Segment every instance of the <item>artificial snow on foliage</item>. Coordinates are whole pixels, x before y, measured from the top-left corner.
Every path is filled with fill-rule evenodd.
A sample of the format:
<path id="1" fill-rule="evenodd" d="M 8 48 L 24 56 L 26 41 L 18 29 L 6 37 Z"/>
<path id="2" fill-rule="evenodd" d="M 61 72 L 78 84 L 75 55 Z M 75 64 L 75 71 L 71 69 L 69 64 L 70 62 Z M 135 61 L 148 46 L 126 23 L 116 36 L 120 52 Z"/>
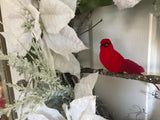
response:
<path id="1" fill-rule="evenodd" d="M 44 103 L 43 105 L 39 106 L 36 110 L 34 114 L 30 114 L 28 118 L 28 120 L 67 120 L 55 109 L 48 108 Z"/>
<path id="2" fill-rule="evenodd" d="M 55 34 L 59 33 L 61 29 L 65 27 L 74 16 L 74 11 L 68 6 L 61 1 L 59 0 L 41 0 L 40 3 L 40 11 L 42 20 L 46 31 L 51 34 Z M 69 3 L 72 4 L 72 2 Z"/>
<path id="3" fill-rule="evenodd" d="M 95 74 L 91 74 L 86 77 L 82 78 L 79 83 L 76 84 L 74 89 L 75 93 L 75 97 L 76 99 L 79 98 L 87 96 L 93 95 L 92 92 L 95 85 L 97 81 L 98 75 L 98 73 L 93 73 Z"/>
<path id="4" fill-rule="evenodd" d="M 121 9 L 129 8 L 133 7 L 141 1 L 142 0 L 113 0 L 115 5 L 117 5 L 118 8 Z"/>

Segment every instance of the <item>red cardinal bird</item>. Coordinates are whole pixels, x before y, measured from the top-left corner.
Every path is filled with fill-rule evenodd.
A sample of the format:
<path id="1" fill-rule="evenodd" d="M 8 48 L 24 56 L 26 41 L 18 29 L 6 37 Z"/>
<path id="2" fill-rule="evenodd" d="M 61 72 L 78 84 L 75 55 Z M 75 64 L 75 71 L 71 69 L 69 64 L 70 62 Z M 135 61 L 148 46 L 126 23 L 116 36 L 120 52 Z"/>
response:
<path id="1" fill-rule="evenodd" d="M 122 56 L 115 50 L 114 49 L 112 44 L 110 40 L 108 39 L 104 39 L 101 41 L 100 52 L 100 60 L 101 62 L 104 66 L 106 68 L 110 71 L 113 72 L 125 72 L 131 74 L 140 74 L 145 71 L 144 70 L 143 67 L 140 66 L 136 63 L 128 59 L 124 59 L 123 56 Z"/>
<path id="2" fill-rule="evenodd" d="M 143 67 L 140 66 L 136 63 L 128 59 L 124 59 L 122 55 L 121 55 L 114 49 L 112 44 L 110 40 L 111 39 L 102 39 L 100 49 L 100 60 L 101 62 L 104 66 L 106 68 L 111 72 L 115 72 L 116 73 L 121 72 L 125 72 L 130 74 L 134 74 L 143 75 L 140 73 L 144 72 L 144 71 Z M 159 87 L 155 84 L 154 84 L 156 88 L 160 91 Z"/>

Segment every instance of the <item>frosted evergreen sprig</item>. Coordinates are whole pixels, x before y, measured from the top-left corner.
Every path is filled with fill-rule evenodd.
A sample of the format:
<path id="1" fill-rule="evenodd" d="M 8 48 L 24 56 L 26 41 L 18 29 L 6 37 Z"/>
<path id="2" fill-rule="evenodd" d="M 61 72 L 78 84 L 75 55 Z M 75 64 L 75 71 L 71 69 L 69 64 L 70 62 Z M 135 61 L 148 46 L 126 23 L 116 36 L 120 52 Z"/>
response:
<path id="1" fill-rule="evenodd" d="M 8 84 L 9 87 L 12 87 L 19 91 L 20 91 L 21 94 L 18 101 L 17 99 L 14 104 L 10 105 L 7 105 L 5 109 L 3 109 L 0 115 L 4 114 L 8 114 L 9 115 L 12 110 L 22 109 L 21 110 L 21 115 L 19 119 L 22 120 L 26 119 L 29 114 L 34 112 L 37 107 L 43 103 L 48 101 L 51 99 L 55 98 L 56 99 L 60 97 L 61 101 L 57 102 L 51 107 L 58 108 L 63 104 L 63 102 L 67 103 L 73 99 L 73 88 L 71 88 L 70 84 L 65 86 L 61 84 L 61 79 L 56 75 L 54 70 L 50 68 L 50 67 L 42 52 L 40 47 L 38 43 L 33 41 L 32 46 L 32 50 L 30 50 L 30 55 L 27 57 L 20 56 L 4 55 L 1 51 L 0 56 L 0 60 L 8 60 L 9 65 L 12 67 L 16 69 L 19 74 L 24 76 L 24 79 L 28 82 L 27 87 L 17 85 L 13 84 Z M 34 54 L 34 60 L 33 57 L 30 56 Z M 33 59 L 30 62 L 29 59 Z"/>

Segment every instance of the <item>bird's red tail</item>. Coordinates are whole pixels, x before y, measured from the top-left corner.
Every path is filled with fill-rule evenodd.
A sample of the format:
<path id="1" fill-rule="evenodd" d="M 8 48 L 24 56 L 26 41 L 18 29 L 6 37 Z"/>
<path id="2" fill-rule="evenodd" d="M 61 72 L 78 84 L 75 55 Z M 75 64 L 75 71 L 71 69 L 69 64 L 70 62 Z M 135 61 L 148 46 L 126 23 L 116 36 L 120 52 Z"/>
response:
<path id="1" fill-rule="evenodd" d="M 121 66 L 122 71 L 125 72 L 129 73 L 130 74 L 139 74 L 140 75 L 143 71 L 144 73 L 144 68 L 140 66 L 136 63 L 128 59 L 125 59 Z"/>

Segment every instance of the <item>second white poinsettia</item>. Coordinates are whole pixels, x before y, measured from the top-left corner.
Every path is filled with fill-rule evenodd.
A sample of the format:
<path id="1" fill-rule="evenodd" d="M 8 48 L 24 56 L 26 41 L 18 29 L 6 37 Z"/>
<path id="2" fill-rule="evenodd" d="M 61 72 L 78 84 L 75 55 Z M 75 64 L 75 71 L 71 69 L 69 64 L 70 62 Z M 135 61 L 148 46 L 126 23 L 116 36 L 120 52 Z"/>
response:
<path id="1" fill-rule="evenodd" d="M 74 100 L 70 103 L 70 107 L 68 110 L 68 105 L 64 104 L 63 107 L 67 117 L 67 120 L 106 120 L 106 119 L 98 115 L 96 115 L 96 96 L 93 96 L 92 91 L 96 82 L 98 77 L 98 73 L 94 73 L 92 74 L 91 74 L 86 77 L 82 78 L 78 84 L 76 84 L 75 89 L 75 100 Z"/>

